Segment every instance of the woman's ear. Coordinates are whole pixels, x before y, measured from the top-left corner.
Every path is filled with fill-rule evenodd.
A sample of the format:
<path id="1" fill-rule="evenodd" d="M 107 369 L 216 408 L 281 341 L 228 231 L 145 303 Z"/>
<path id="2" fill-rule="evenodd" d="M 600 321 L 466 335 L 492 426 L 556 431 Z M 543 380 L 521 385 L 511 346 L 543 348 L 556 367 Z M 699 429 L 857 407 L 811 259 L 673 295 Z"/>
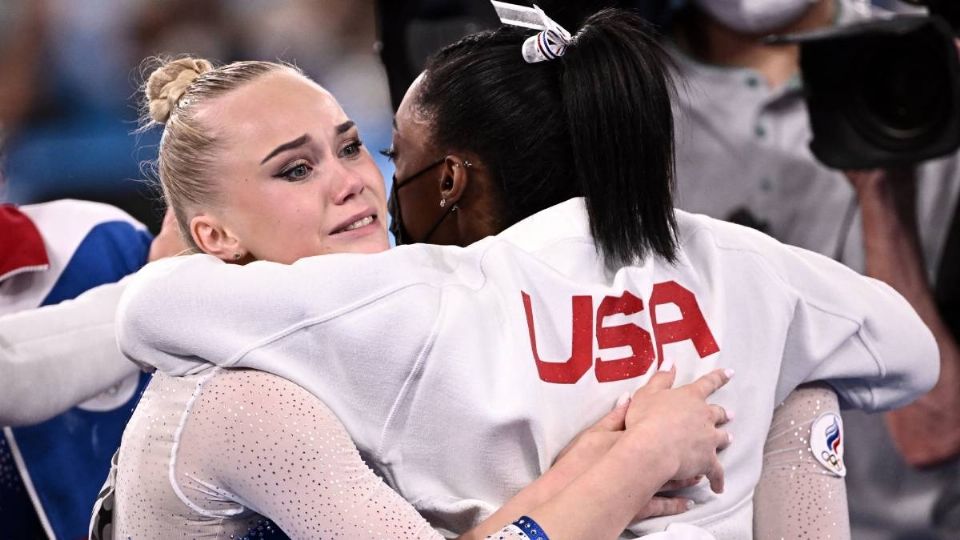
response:
<path id="1" fill-rule="evenodd" d="M 470 181 L 471 170 L 472 166 L 471 162 L 454 155 L 448 155 L 443 163 L 442 174 L 439 180 L 439 187 L 441 199 L 446 200 L 447 204 L 455 204 L 460 200 Z"/>
<path id="2" fill-rule="evenodd" d="M 206 214 L 199 214 L 191 219 L 189 229 L 195 243 L 203 252 L 217 257 L 228 262 L 235 262 L 246 258 L 248 254 L 239 241 L 216 217 Z"/>

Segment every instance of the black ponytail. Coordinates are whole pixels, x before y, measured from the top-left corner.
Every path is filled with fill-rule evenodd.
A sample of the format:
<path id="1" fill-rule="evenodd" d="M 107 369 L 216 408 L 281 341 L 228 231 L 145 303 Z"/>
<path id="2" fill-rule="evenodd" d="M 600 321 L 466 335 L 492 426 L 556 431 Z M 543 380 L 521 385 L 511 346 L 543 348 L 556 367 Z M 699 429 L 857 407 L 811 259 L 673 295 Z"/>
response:
<path id="1" fill-rule="evenodd" d="M 675 255 L 676 245 L 672 192 L 674 177 L 674 131 L 670 97 L 672 88 L 661 48 L 638 18 L 621 11 L 604 10 L 589 18 L 563 57 L 562 91 L 576 174 L 589 213 L 591 230 L 608 261 L 617 264 L 643 258 L 650 251 L 672 261 Z"/>
<path id="2" fill-rule="evenodd" d="M 528 65 L 521 56 L 521 45 L 532 31 L 508 27 L 470 36 L 444 49 L 428 61 L 416 101 L 433 122 L 432 142 L 444 151 L 466 150 L 477 154 L 494 174 L 505 225 L 510 225 L 548 207 L 579 195 L 585 198 L 593 237 L 608 266 L 644 260 L 651 252 L 672 262 L 675 258 L 676 242 L 672 195 L 674 171 L 674 134 L 670 101 L 672 90 L 664 53 L 640 17 L 623 10 L 604 10 L 588 18 L 561 59 Z"/>

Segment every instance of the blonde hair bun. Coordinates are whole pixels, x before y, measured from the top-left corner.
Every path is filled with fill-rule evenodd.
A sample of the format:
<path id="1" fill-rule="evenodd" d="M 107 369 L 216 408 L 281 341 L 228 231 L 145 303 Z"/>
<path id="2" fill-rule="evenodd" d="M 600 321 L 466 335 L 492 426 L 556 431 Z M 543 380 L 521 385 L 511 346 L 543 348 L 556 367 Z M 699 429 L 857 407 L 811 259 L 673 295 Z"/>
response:
<path id="1" fill-rule="evenodd" d="M 208 60 L 191 58 L 184 58 L 165 63 L 151 74 L 147 82 L 145 91 L 148 102 L 149 116 L 153 121 L 162 124 L 166 123 L 190 84 L 202 74 L 213 69 L 213 65 Z"/>

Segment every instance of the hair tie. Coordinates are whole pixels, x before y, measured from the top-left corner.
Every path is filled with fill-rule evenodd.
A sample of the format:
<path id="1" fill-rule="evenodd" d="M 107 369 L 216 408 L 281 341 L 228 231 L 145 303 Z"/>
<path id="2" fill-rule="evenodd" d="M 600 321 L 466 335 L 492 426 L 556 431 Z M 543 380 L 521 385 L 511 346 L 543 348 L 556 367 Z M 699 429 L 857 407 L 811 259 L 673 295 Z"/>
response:
<path id="1" fill-rule="evenodd" d="M 538 34 L 527 39 L 524 43 L 522 49 L 523 58 L 528 63 L 537 63 L 562 57 L 572 40 L 571 34 L 565 29 L 546 15 L 542 9 L 535 5 L 532 7 L 522 6 L 491 0 L 502 24 L 540 30 Z"/>

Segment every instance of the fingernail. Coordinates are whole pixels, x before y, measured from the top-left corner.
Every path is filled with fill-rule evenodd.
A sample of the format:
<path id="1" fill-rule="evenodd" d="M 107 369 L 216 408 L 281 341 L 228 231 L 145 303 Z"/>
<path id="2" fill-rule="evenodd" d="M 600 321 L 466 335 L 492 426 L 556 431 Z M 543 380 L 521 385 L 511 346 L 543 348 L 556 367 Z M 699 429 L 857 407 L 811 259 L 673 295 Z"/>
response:
<path id="1" fill-rule="evenodd" d="M 688 510 L 692 509 L 695 505 L 695 501 L 691 500 L 688 499 L 685 504 L 687 510 Z"/>
<path id="2" fill-rule="evenodd" d="M 735 372 L 734 370 L 730 368 L 726 368 L 725 370 L 724 368 L 724 373 L 728 379 L 732 378 L 734 376 Z"/>
<path id="3" fill-rule="evenodd" d="M 620 408 L 628 405 L 631 400 L 631 396 L 630 393 L 624 393 L 617 399 L 616 403 L 615 408 Z"/>
<path id="4" fill-rule="evenodd" d="M 735 416 L 735 415 L 734 411 L 724 409 L 727 417 L 727 420 L 730 421 L 734 420 Z"/>
<path id="5" fill-rule="evenodd" d="M 731 432 L 727 432 L 727 436 L 728 444 L 731 444 L 733 441 L 733 436 Z"/>

